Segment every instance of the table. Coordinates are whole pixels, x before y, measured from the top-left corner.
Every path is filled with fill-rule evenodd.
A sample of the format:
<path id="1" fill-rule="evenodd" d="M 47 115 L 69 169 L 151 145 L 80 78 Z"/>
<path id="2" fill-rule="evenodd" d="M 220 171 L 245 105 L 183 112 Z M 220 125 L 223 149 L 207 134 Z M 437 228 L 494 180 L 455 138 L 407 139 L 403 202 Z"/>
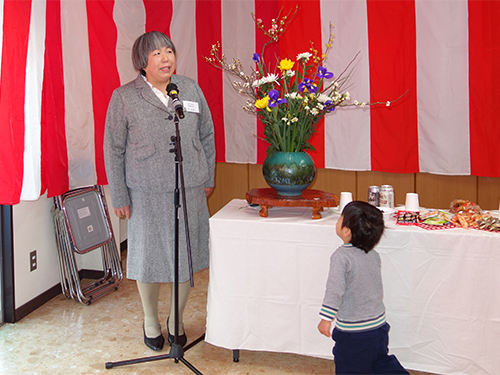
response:
<path id="1" fill-rule="evenodd" d="M 320 212 L 326 207 L 336 207 L 339 203 L 338 197 L 334 194 L 324 192 L 319 190 L 307 189 L 299 196 L 288 197 L 278 195 L 274 189 L 268 188 L 260 188 L 256 189 L 252 189 L 246 193 L 246 199 L 248 203 L 260 205 L 261 209 L 259 213 L 261 217 L 268 217 L 268 209 L 276 206 L 293 207 L 312 207 L 312 219 L 319 219 L 322 217 Z"/>
<path id="2" fill-rule="evenodd" d="M 335 233 L 335 224 L 339 216 L 338 210 L 328 208 L 324 210 L 322 219 L 310 220 L 310 209 L 299 207 L 275 207 L 272 216 L 265 218 L 259 217 L 259 207 L 250 207 L 245 200 L 233 200 L 211 218 L 210 279 L 208 291 L 206 341 L 214 345 L 230 349 L 236 349 L 293 353 L 323 358 L 332 358 L 331 351 L 334 342 L 318 333 L 317 326 L 328 270 L 330 254 L 342 243 Z M 475 230 L 455 229 L 430 231 L 414 226 L 396 226 L 394 219 L 389 219 L 385 234 L 376 249 L 381 254 L 387 319 L 390 325 L 390 349 L 406 368 L 440 374 L 500 374 L 500 234 Z"/>

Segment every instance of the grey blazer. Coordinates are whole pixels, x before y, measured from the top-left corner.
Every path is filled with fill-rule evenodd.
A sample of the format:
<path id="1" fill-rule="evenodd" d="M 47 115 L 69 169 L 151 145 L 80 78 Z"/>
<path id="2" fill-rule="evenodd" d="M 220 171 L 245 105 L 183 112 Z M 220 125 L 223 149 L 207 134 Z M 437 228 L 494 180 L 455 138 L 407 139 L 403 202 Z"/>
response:
<path id="1" fill-rule="evenodd" d="M 175 135 L 174 112 L 171 103 L 167 109 L 140 75 L 136 79 L 116 89 L 111 98 L 107 112 L 104 139 L 104 150 L 106 171 L 111 193 L 113 207 L 118 208 L 130 205 L 129 188 L 153 193 L 173 191 L 175 186 L 175 155 L 168 150 L 172 149 L 171 136 Z M 189 188 L 202 185 L 209 187 L 214 187 L 215 159 L 214 128 L 210 111 L 201 89 L 195 81 L 184 76 L 172 75 L 171 82 L 177 84 L 179 91 L 179 97 L 186 107 L 186 102 L 197 103 L 198 112 L 184 110 L 185 118 L 179 121 L 185 187 Z"/>

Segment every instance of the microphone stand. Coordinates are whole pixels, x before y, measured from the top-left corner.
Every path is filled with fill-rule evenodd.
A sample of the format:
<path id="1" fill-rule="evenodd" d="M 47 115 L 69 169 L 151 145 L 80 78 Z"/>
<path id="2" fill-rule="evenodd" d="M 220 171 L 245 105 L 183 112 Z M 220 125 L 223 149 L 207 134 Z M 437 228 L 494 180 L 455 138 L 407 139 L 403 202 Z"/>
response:
<path id="1" fill-rule="evenodd" d="M 185 347 L 185 349 L 178 343 L 179 333 L 178 325 L 179 321 L 179 224 L 179 185 L 182 193 L 182 205 L 183 209 L 186 238 L 190 283 L 191 287 L 194 287 L 191 251 L 188 222 L 186 201 L 182 160 L 182 154 L 179 127 L 179 120 L 176 113 L 174 118 L 175 130 L 175 136 L 171 137 L 173 148 L 168 151 L 175 154 L 175 177 L 174 200 L 174 264 L 174 301 L 175 313 L 174 320 L 175 324 L 174 339 L 169 354 L 135 359 L 116 362 L 107 362 L 105 365 L 106 369 L 110 369 L 114 367 L 138 363 L 147 362 L 165 359 L 174 359 L 176 364 L 180 361 L 196 374 L 203 375 L 197 369 L 184 358 L 184 352 L 192 347 L 204 339 L 204 335 Z"/>

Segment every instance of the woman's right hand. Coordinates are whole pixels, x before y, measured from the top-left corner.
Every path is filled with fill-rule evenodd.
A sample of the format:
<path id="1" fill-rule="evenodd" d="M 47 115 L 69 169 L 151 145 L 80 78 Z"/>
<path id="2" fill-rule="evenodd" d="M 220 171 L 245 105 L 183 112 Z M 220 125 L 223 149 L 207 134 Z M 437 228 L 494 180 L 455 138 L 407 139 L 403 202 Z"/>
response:
<path id="1" fill-rule="evenodd" d="M 130 206 L 126 206 L 124 207 L 118 208 L 114 208 L 114 212 L 116 216 L 117 216 L 121 219 L 130 219 Z"/>

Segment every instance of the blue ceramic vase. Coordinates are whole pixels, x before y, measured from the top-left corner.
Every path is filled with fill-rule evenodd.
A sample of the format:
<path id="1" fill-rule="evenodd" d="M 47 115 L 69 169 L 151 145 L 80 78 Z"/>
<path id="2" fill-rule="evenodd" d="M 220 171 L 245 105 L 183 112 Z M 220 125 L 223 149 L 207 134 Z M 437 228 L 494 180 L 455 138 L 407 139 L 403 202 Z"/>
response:
<path id="1" fill-rule="evenodd" d="M 305 189 L 313 182 L 315 176 L 316 168 L 313 159 L 305 152 L 277 152 L 267 157 L 263 164 L 263 175 L 268 185 L 275 189 L 280 196 L 300 196 Z"/>

